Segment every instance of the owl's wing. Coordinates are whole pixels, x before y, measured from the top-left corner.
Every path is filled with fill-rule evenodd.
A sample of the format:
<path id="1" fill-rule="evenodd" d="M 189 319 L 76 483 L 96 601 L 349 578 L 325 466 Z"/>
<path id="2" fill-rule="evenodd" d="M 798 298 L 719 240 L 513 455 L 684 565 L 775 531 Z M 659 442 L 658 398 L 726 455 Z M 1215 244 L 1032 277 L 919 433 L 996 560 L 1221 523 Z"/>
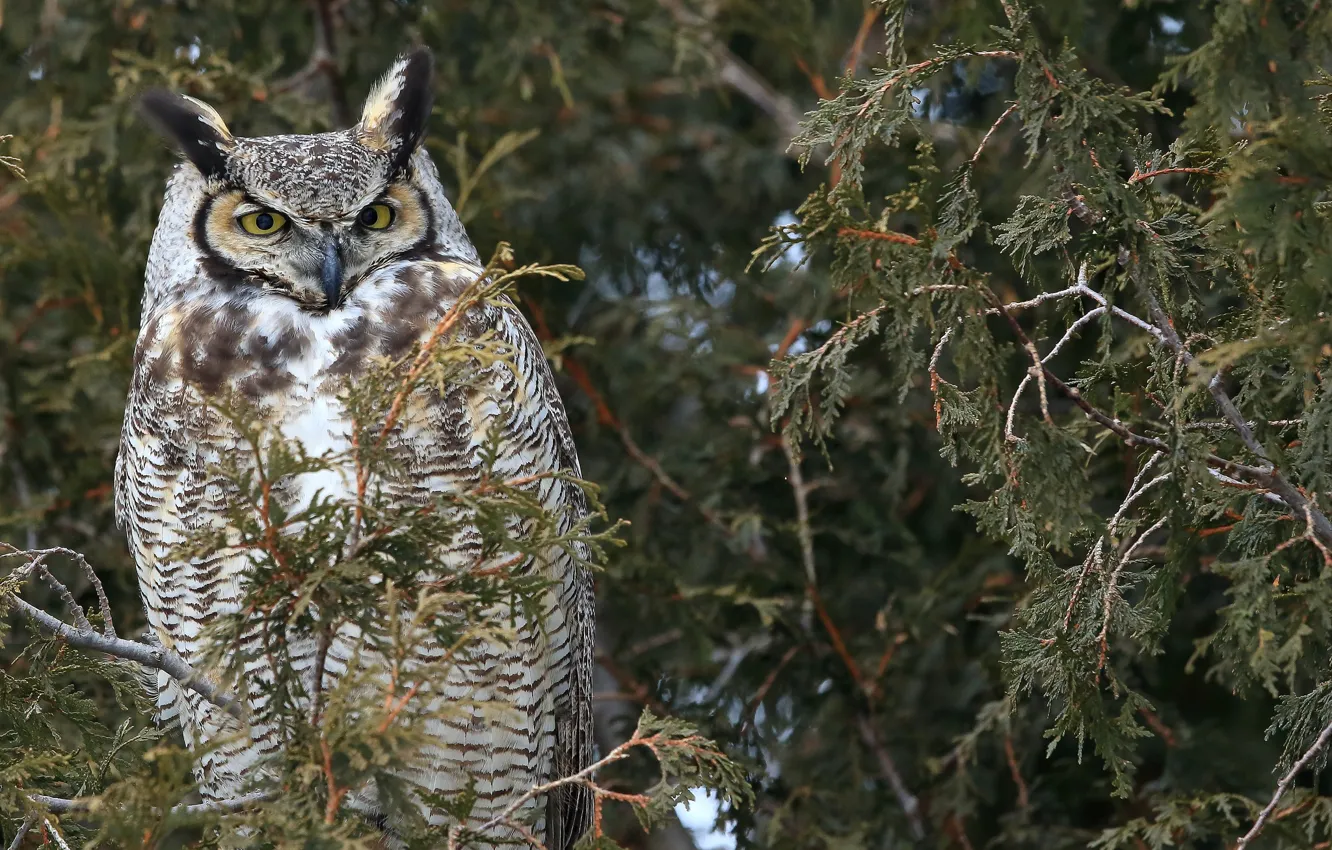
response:
<path id="1" fill-rule="evenodd" d="M 194 408 L 183 398 L 184 387 L 163 378 L 158 362 L 165 356 L 157 346 L 170 320 L 146 318 L 135 349 L 133 370 L 114 473 L 115 513 L 117 525 L 125 532 L 138 575 L 140 594 L 149 623 L 149 633 L 172 649 L 179 649 L 171 640 L 174 625 L 179 625 L 182 599 L 172 588 L 169 549 L 182 542 L 181 530 L 173 515 L 182 494 L 200 491 L 202 482 L 191 459 L 187 420 Z M 183 691 L 163 674 L 156 675 L 157 721 L 165 726 L 181 719 Z"/>
<path id="2" fill-rule="evenodd" d="M 200 532 L 225 526 L 228 493 L 223 483 L 209 470 L 235 442 L 222 434 L 218 416 L 181 380 L 175 366 L 176 352 L 162 342 L 172 334 L 174 313 L 146 317 L 134 354 L 134 365 L 114 473 L 115 519 L 127 537 L 152 638 L 196 665 L 200 630 L 213 601 L 236 592 L 236 586 L 224 577 L 239 570 L 241 558 L 221 554 L 193 561 L 175 559 L 174 550 Z M 163 725 L 180 723 L 189 742 L 198 733 L 201 720 L 214 732 L 231 727 L 229 718 L 162 672 L 156 676 L 156 720 Z M 217 749 L 206 758 L 226 759 L 226 753 Z"/>
<path id="3" fill-rule="evenodd" d="M 593 747 L 592 678 L 594 663 L 595 600 L 592 574 L 584 565 L 574 563 L 566 556 L 560 556 L 559 591 L 568 626 L 569 645 L 564 663 L 560 665 L 560 680 L 555 683 L 555 752 L 552 762 L 552 780 L 577 773 L 592 763 Z M 581 470 L 567 415 L 541 344 L 521 314 L 514 308 L 509 311 L 521 363 L 529 384 L 538 387 L 556 448 L 558 467 L 581 476 Z M 571 784 L 552 792 L 547 800 L 546 843 L 549 850 L 569 850 L 590 826 L 593 812 L 592 790 L 580 784 Z M 569 524 L 587 513 L 586 495 L 581 488 L 563 483 L 551 490 L 551 498 L 561 501 L 548 507 L 564 511 Z"/>

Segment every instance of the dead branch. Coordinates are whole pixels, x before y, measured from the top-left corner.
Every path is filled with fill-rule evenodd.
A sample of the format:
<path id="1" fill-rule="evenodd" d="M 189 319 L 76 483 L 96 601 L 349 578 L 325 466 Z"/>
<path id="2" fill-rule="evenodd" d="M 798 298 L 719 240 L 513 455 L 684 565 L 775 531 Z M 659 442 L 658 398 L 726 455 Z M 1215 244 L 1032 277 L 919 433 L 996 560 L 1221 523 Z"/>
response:
<path id="1" fill-rule="evenodd" d="M 659 0 L 661 6 L 670 14 L 677 24 L 694 32 L 703 46 L 707 49 L 716 68 L 716 77 L 719 82 L 750 101 L 774 121 L 781 137 L 780 147 L 784 150 L 799 133 L 803 112 L 791 98 L 780 92 L 750 65 L 736 55 L 711 32 L 709 20 L 687 8 L 681 0 Z"/>
<path id="2" fill-rule="evenodd" d="M 924 822 L 920 811 L 919 800 L 906 786 L 890 754 L 878 739 L 872 723 L 867 715 L 859 714 L 857 721 L 862 740 L 875 756 L 878 763 L 881 776 L 888 782 L 897 798 L 898 804 L 906 815 L 913 837 L 918 840 L 923 840 L 926 834 Z"/>
<path id="3" fill-rule="evenodd" d="M 1332 547 L 1332 523 L 1310 498 L 1283 476 L 1270 459 L 1266 451 L 1254 436 L 1252 430 L 1222 385 L 1219 370 L 1208 383 L 1208 389 L 1221 413 L 1251 452 L 1264 462 L 1265 466 L 1257 467 L 1232 463 L 1221 469 L 1227 472 L 1234 471 L 1277 495 L 1295 514 L 1308 516 L 1321 547 Z M 1186 366 L 1193 364 L 1193 356 L 1184 345 L 1154 294 L 1144 286 L 1144 294 L 1153 320 L 1161 332 L 1160 337 Z"/>
<path id="4" fill-rule="evenodd" d="M 184 804 L 172 807 L 168 812 L 168 816 L 193 816 L 236 812 L 272 799 L 276 796 L 276 792 L 253 792 L 236 798 L 212 801 L 195 804 Z M 35 794 L 28 797 L 34 804 L 49 812 L 62 814 L 67 813 L 96 814 L 101 804 L 97 798 L 80 798 L 68 799 Z"/>
<path id="5" fill-rule="evenodd" d="M 100 652 L 136 663 L 147 668 L 164 672 L 187 689 L 193 691 L 239 720 L 245 720 L 244 708 L 237 699 L 200 675 L 178 654 L 171 649 L 105 635 L 92 630 L 85 617 L 83 627 L 73 627 L 13 594 L 7 601 L 32 620 L 41 628 L 77 648 Z M 45 556 L 41 553 L 18 552 L 31 556 L 30 565 Z"/>
<path id="6" fill-rule="evenodd" d="M 1236 850 L 1244 850 L 1259 835 L 1297 775 L 1303 770 L 1324 750 L 1332 736 L 1332 722 L 1329 722 L 1322 730 L 1319 736 L 1311 746 L 1279 781 L 1271 799 L 1259 814 L 1254 823 L 1246 834 L 1237 841 Z"/>

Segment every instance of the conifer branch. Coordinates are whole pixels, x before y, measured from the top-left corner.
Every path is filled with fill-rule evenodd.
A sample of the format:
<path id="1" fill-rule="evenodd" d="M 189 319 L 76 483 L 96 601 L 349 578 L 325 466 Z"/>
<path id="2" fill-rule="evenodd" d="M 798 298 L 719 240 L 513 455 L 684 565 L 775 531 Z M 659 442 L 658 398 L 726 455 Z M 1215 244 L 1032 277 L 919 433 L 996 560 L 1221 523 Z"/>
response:
<path id="1" fill-rule="evenodd" d="M 1148 180 L 1161 175 L 1180 173 L 1215 176 L 1216 172 L 1205 168 L 1191 167 L 1171 167 L 1141 172 L 1136 169 L 1127 182 L 1131 184 Z"/>
<path id="2" fill-rule="evenodd" d="M 1245 850 L 1253 840 L 1257 838 L 1293 782 L 1301 771 L 1323 752 L 1332 736 L 1332 722 L 1328 722 L 1315 741 L 1280 780 L 1270 800 L 1262 810 L 1249 830 L 1236 844 L 1236 850 Z"/>

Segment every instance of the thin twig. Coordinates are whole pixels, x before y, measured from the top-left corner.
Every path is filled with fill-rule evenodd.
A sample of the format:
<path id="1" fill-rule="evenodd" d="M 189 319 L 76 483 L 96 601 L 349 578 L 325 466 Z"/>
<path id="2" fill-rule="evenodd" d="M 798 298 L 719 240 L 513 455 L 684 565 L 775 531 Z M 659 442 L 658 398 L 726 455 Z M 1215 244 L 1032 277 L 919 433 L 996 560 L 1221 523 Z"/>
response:
<path id="1" fill-rule="evenodd" d="M 39 578 L 55 590 L 57 594 L 70 612 L 75 624 L 78 629 L 91 632 L 93 630 L 84 610 L 74 599 L 72 594 L 64 583 L 55 578 L 46 566 L 44 562 L 47 555 L 42 554 L 30 561 L 27 567 Z"/>
<path id="2" fill-rule="evenodd" d="M 999 127 L 1018 107 L 1019 103 L 1015 101 L 1001 114 L 991 126 L 982 139 L 969 161 L 969 165 L 975 165 L 992 137 Z"/>
<path id="3" fill-rule="evenodd" d="M 1005 756 L 1013 779 L 1018 789 L 1018 807 L 1023 810 L 1029 807 L 1029 790 L 1022 776 L 1016 755 L 1011 734 L 1005 735 L 1004 742 Z"/>
<path id="4" fill-rule="evenodd" d="M 103 584 L 83 554 L 75 550 L 59 547 L 20 549 L 0 540 L 0 558 L 17 556 L 30 558 L 27 568 L 31 569 L 40 562 L 45 579 L 57 587 L 58 592 L 63 591 L 62 599 L 69 594 L 68 590 L 47 571 L 43 563 L 47 557 L 58 554 L 68 557 L 76 563 L 88 579 L 98 598 L 99 608 L 103 621 L 103 633 L 108 637 L 116 637 L 110 606 Z M 78 622 L 82 617 L 81 629 L 85 624 L 90 631 L 83 609 L 70 599 L 65 600 Z"/>
<path id="5" fill-rule="evenodd" d="M 1042 364 L 1047 363 L 1058 354 L 1063 347 L 1075 337 L 1077 333 L 1082 327 L 1104 314 L 1106 308 L 1096 307 L 1076 320 L 1067 330 L 1064 335 L 1056 344 L 1041 360 Z M 1005 439 L 1011 441 L 1016 441 L 1020 439 L 1015 435 L 1014 422 L 1018 403 L 1026 387 L 1030 381 L 1034 370 L 1029 369 L 1023 378 L 1015 392 L 1008 410 L 1005 427 Z"/>
<path id="6" fill-rule="evenodd" d="M 908 821 L 913 837 L 918 840 L 924 840 L 926 833 L 924 822 L 921 816 L 918 798 L 912 794 L 905 784 L 890 754 L 878 739 L 873 724 L 868 716 L 861 714 L 857 719 L 859 730 L 863 741 L 875 756 L 878 763 L 881 776 L 889 783 Z"/>
<path id="7" fill-rule="evenodd" d="M 800 650 L 802 645 L 797 643 L 788 648 L 772 671 L 767 675 L 749 702 L 744 713 L 742 722 L 739 728 L 739 734 L 743 735 L 754 719 L 757 710 L 767 696 L 780 674 Z"/>
<path id="8" fill-rule="evenodd" d="M 1208 169 L 1195 167 L 1173 167 L 1141 172 L 1136 169 L 1127 182 L 1131 184 L 1147 180 L 1162 175 L 1180 173 L 1215 176 L 1216 172 Z"/>
<path id="9" fill-rule="evenodd" d="M 640 728 L 627 740 L 617 746 L 601 759 L 568 776 L 532 786 L 515 798 L 500 812 L 476 828 L 468 828 L 459 823 L 451 827 L 448 834 L 447 847 L 452 850 L 459 846 L 459 839 L 465 828 L 470 833 L 481 835 L 501 825 L 513 827 L 520 826 L 512 817 L 527 803 L 554 790 L 571 785 L 580 785 L 590 788 L 597 797 L 608 796 L 633 802 L 648 799 L 641 795 L 620 795 L 599 787 L 591 780 L 595 773 L 607 766 L 626 758 L 634 747 L 644 746 L 656 752 L 656 744 L 660 739 L 660 735 L 643 736 Z M 528 832 L 523 839 L 538 849 L 544 845 Z M 601 811 L 598 803 L 596 811 Z"/>
<path id="10" fill-rule="evenodd" d="M 1132 559 L 1134 554 L 1147 538 L 1165 525 L 1168 517 L 1163 516 L 1141 534 L 1119 560 L 1107 583 L 1104 598 L 1102 627 L 1097 639 L 1100 647 L 1098 665 L 1098 671 L 1104 667 L 1108 651 L 1108 634 L 1111 622 L 1113 603 L 1118 594 L 1118 582 L 1124 568 Z M 1162 476 L 1160 480 L 1168 476 Z"/>
<path id="11" fill-rule="evenodd" d="M 788 481 L 792 489 L 797 515 L 797 531 L 805 574 L 807 592 L 802 606 L 801 625 L 804 631 L 809 632 L 813 626 L 814 596 L 817 592 L 817 577 L 813 546 L 813 539 L 808 506 L 808 498 L 809 487 L 804 481 L 802 471 L 791 440 L 784 437 L 782 441 L 783 450 L 788 461 Z"/>
<path id="12" fill-rule="evenodd" d="M 1279 781 L 1271 799 L 1261 812 L 1248 832 L 1237 841 L 1236 850 L 1244 850 L 1260 833 L 1285 794 L 1299 773 L 1321 753 L 1332 737 L 1332 722 L 1328 722 L 1312 745 Z"/>

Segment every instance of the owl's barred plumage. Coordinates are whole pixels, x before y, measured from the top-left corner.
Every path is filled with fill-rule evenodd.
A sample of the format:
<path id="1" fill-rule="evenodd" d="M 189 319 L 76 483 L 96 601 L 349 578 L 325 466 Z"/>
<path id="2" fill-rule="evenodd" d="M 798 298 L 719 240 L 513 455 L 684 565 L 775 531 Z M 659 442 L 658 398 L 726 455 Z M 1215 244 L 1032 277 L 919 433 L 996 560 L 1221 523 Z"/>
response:
<path id="1" fill-rule="evenodd" d="M 150 252 L 140 332 L 116 471 L 117 518 L 127 532 L 151 629 L 158 640 L 195 664 L 203 653 L 202 631 L 216 616 L 237 611 L 249 555 L 236 549 L 189 561 L 172 558 L 173 549 L 201 532 L 227 530 L 228 488 L 216 465 L 244 451 L 239 433 L 203 401 L 209 395 L 233 394 L 250 402 L 273 432 L 300 442 L 310 456 L 347 452 L 352 432 L 336 393 L 378 357 L 400 357 L 423 339 L 482 268 L 421 143 L 429 107 L 430 56 L 420 51 L 400 59 L 371 94 L 357 128 L 336 133 L 251 139 L 233 137 L 215 111 L 198 101 L 159 92 L 145 97 L 144 109 L 187 156 L 170 181 Z M 590 575 L 564 552 L 549 553 L 550 584 L 533 617 L 514 610 L 516 641 L 484 645 L 477 663 L 456 666 L 434 699 L 485 703 L 490 709 L 430 723 L 432 745 L 404 772 L 428 789 L 459 790 L 475 778 L 474 825 L 491 817 L 532 786 L 580 770 L 591 762 L 591 683 L 594 610 Z M 413 395 L 386 443 L 406 476 L 386 482 L 388 494 L 402 505 L 426 504 L 441 493 L 466 491 L 481 481 L 483 442 L 501 428 L 495 475 L 513 478 L 579 467 L 567 419 L 540 344 L 516 308 L 489 304 L 473 308 L 466 323 L 473 333 L 488 331 L 512 353 L 510 366 L 489 369 L 486 392 L 463 388 Z M 227 738 L 221 746 L 201 753 L 197 770 L 204 794 L 213 798 L 230 797 L 281 744 L 273 730 L 255 724 L 245 737 L 222 711 L 160 674 L 158 703 L 161 719 L 179 722 L 191 748 Z M 551 795 L 538 818 L 549 848 L 563 850 L 576 842 L 591 818 L 587 789 L 571 786 Z M 351 497 L 355 472 L 348 468 L 303 474 L 287 497 L 298 506 L 315 495 Z M 582 490 L 555 476 L 537 482 L 542 502 L 568 525 L 585 512 Z M 333 640 L 325 668 L 331 682 L 351 664 L 357 635 L 346 628 Z M 458 536 L 444 563 L 475 563 L 480 540 L 476 530 Z M 298 671 L 312 677 L 315 649 L 293 649 Z M 376 205 L 387 207 L 391 225 L 381 229 L 363 211 Z M 373 811 L 373 789 L 361 789 L 352 801 Z M 269 681 L 273 673 L 255 660 L 246 675 Z M 445 647 L 429 644 L 420 649 L 425 660 L 442 656 Z"/>

